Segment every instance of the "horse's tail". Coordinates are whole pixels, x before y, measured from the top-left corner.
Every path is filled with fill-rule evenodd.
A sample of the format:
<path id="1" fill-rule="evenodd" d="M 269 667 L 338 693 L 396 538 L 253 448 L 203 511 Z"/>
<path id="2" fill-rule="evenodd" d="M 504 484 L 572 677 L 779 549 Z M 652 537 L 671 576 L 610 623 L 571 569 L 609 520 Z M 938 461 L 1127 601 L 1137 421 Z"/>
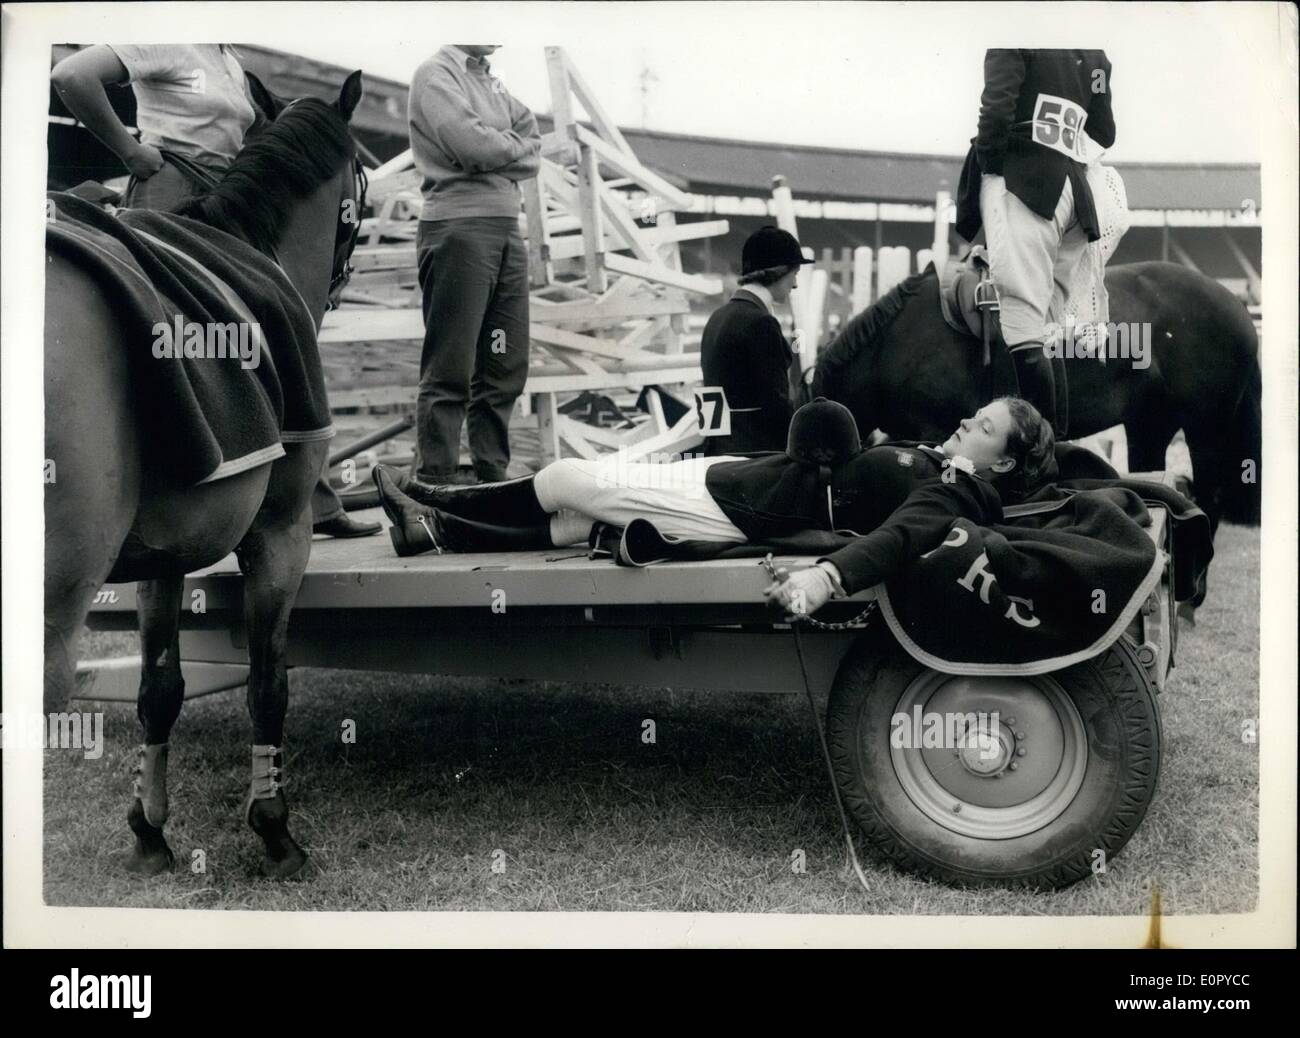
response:
<path id="1" fill-rule="evenodd" d="M 1222 501 L 1224 519 L 1235 524 L 1257 526 L 1261 523 L 1262 383 L 1261 370 L 1257 351 L 1250 360 L 1245 386 L 1229 426 L 1229 468 L 1226 472 Z"/>

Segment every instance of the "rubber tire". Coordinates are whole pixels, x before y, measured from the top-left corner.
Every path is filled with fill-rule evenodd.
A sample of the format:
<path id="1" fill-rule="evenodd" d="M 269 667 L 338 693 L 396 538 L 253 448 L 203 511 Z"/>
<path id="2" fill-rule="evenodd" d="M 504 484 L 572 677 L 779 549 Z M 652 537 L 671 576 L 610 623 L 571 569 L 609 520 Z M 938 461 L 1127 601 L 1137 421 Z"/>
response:
<path id="1" fill-rule="evenodd" d="M 1012 839 L 990 840 L 961 835 L 939 825 L 916 807 L 897 778 L 889 746 L 890 718 L 904 690 L 925 668 L 900 647 L 882 620 L 869 628 L 843 659 L 830 694 L 827 713 L 827 733 L 836 778 L 846 807 L 871 845 L 908 872 L 954 885 L 1060 889 L 1090 876 L 1098 847 L 1108 863 L 1135 833 L 1154 795 L 1160 762 L 1161 730 L 1155 689 L 1127 637 L 1122 637 L 1100 656 L 1052 674 L 1078 709 L 1089 745 L 1083 784 L 1065 810 L 1041 830 Z"/>

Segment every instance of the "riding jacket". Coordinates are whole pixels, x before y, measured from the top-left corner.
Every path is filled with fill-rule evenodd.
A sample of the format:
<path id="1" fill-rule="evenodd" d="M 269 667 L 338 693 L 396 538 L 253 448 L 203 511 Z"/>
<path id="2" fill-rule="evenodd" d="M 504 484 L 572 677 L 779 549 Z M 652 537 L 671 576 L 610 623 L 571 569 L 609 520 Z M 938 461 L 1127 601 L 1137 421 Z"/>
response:
<path id="1" fill-rule="evenodd" d="M 981 174 L 1003 175 L 1007 189 L 1042 219 L 1052 219 L 1067 178 L 1071 181 L 1078 218 L 1091 242 L 1100 237 L 1095 206 L 1084 172 L 1081 131 L 1103 148 L 1112 147 L 1116 135 L 1111 98 L 1111 66 L 1103 51 L 1051 49 L 1034 50 L 990 49 L 986 54 L 978 130 L 964 164 L 958 190 L 957 232 L 967 241 L 973 241 L 982 224 L 979 199 Z"/>
<path id="2" fill-rule="evenodd" d="M 826 557 L 841 573 L 843 587 L 850 594 L 886 579 L 908 562 L 942 542 L 955 519 L 964 517 L 981 526 L 1003 520 L 1001 497 L 987 480 L 950 468 L 942 453 L 933 445 L 901 441 L 868 448 L 828 473 L 775 452 L 714 464 L 706 474 L 706 489 L 729 519 L 752 542 L 762 542 L 810 529 L 850 531 L 861 536 Z"/>
<path id="3" fill-rule="evenodd" d="M 704 453 L 708 456 L 784 449 L 793 412 L 788 374 L 793 355 L 778 321 L 756 294 L 740 287 L 729 301 L 712 314 L 703 332 L 701 344 L 701 364 L 704 385 L 723 387 L 731 417 L 731 435 L 706 437 Z"/>

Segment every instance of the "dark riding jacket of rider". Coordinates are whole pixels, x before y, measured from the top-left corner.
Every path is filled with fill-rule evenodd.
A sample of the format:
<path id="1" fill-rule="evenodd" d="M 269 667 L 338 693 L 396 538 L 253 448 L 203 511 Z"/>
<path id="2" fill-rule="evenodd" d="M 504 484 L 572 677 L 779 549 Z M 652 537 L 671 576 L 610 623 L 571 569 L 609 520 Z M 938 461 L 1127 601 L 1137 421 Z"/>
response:
<path id="1" fill-rule="evenodd" d="M 956 230 L 966 242 L 974 240 L 982 225 L 980 209 L 980 178 L 982 174 L 1002 175 L 1008 190 L 1039 216 L 1051 219 L 1067 178 L 1071 180 L 1077 215 L 1091 242 L 1099 236 L 1094 202 L 1084 174 L 1084 164 L 1033 141 L 1030 130 L 1039 95 L 1049 95 L 1072 101 L 1088 113 L 1083 130 L 1102 148 L 1112 147 L 1116 137 L 1111 88 L 1111 64 L 1102 50 L 990 49 L 986 54 L 977 136 L 973 139 L 959 180 Z"/>
<path id="2" fill-rule="evenodd" d="M 704 385 L 722 387 L 730 414 L 730 435 L 707 437 L 704 444 L 705 456 L 783 449 L 794 410 L 788 373 L 794 354 L 782 331 L 779 321 L 769 308 L 773 298 L 763 289 L 742 284 L 730 300 L 710 316 L 702 335 L 700 358 Z M 795 237 L 771 225 L 760 228 L 745 241 L 742 252 L 742 279 L 762 276 L 766 272 L 780 274 L 812 261 L 804 257 Z"/>

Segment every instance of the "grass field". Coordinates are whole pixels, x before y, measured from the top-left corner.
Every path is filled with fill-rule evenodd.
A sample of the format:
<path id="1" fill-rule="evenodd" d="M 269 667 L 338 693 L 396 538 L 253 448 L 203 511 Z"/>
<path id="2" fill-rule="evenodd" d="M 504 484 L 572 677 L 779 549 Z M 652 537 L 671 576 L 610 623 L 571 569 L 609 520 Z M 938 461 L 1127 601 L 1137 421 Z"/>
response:
<path id="1" fill-rule="evenodd" d="M 1257 887 L 1258 770 L 1255 745 L 1241 742 L 1241 721 L 1258 716 L 1259 531 L 1225 526 L 1219 532 L 1209 598 L 1194 629 L 1184 628 L 1169 690 L 1162 697 L 1165 754 L 1156 798 L 1141 829 L 1104 874 L 1059 893 L 959 890 L 914 880 L 859 846 L 873 891 L 863 894 L 848 869 L 833 804 L 804 697 L 709 693 L 701 691 L 522 683 L 306 670 L 292 672 L 288 764 L 293 832 L 313 857 L 308 876 L 282 884 L 254 876 L 261 845 L 239 816 L 247 785 L 249 730 L 242 691 L 218 694 L 187 703 L 171 742 L 169 840 L 179 859 L 176 872 L 143 881 L 120 868 L 131 839 L 125 824 L 138 731 L 132 704 L 104 705 L 106 749 L 99 761 L 68 751 L 47 751 L 45 765 L 45 896 L 48 904 L 220 909 L 679 911 L 919 914 L 1147 914 L 1151 881 L 1160 885 L 1165 913 L 1243 912 L 1254 907 Z M 135 652 L 135 636 L 90 634 L 82 645 L 84 658 Z M 646 718 L 656 721 L 656 744 L 640 740 Z M 356 744 L 341 742 L 341 725 L 355 721 Z M 790 869 L 795 850 L 806 852 L 806 873 Z M 189 868 L 195 849 L 205 853 L 205 872 Z"/>

